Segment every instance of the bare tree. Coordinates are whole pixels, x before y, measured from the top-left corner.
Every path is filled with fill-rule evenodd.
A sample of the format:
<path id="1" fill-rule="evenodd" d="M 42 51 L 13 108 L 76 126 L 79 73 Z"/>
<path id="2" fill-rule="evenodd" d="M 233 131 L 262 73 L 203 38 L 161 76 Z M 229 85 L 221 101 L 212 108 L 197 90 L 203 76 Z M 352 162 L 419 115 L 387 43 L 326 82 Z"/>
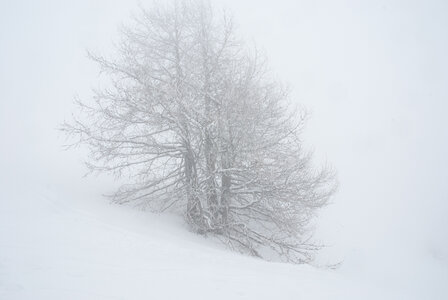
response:
<path id="1" fill-rule="evenodd" d="M 305 119 L 304 112 L 291 106 L 287 90 L 278 82 L 270 78 L 265 63 L 255 51 L 251 51 L 236 37 L 232 19 L 225 14 L 217 14 L 209 5 L 200 1 L 176 1 L 166 6 L 159 6 L 149 10 L 143 9 L 128 27 L 123 28 L 116 58 L 110 59 L 90 54 L 90 58 L 97 62 L 110 81 L 108 86 L 95 92 L 94 103 L 90 105 L 80 102 L 83 120 L 77 119 L 64 125 L 62 129 L 77 137 L 75 144 L 87 144 L 91 152 L 88 166 L 92 171 L 111 172 L 118 176 L 127 173 L 131 182 L 121 187 L 113 196 L 114 201 L 120 203 L 132 202 L 136 204 L 164 210 L 174 207 L 182 209 L 192 229 L 200 234 L 215 234 L 231 247 L 258 256 L 267 257 L 272 251 L 285 260 L 300 263 L 309 262 L 316 247 L 310 243 L 309 224 L 317 209 L 325 205 L 335 188 L 334 174 L 329 168 L 312 169 L 310 153 L 303 150 L 300 135 Z"/>

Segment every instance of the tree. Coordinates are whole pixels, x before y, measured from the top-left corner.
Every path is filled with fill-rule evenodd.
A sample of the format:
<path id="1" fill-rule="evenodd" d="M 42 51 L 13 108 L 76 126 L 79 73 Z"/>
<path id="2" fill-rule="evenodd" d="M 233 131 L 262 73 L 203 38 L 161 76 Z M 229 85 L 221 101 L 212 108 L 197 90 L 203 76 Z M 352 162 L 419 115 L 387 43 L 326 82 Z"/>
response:
<path id="1" fill-rule="evenodd" d="M 312 167 L 310 153 L 303 150 L 300 136 L 305 119 L 304 111 L 292 107 L 287 90 L 278 82 L 270 78 L 266 63 L 255 51 L 251 51 L 236 36 L 232 19 L 225 14 L 217 15 L 210 5 L 200 1 L 175 1 L 169 5 L 155 7 L 150 10 L 142 9 L 130 25 L 122 29 L 122 38 L 117 48 L 118 54 L 114 59 L 88 54 L 108 77 L 108 86 L 95 91 L 93 104 L 78 102 L 83 118 L 64 124 L 63 130 L 77 138 L 75 144 L 86 144 L 90 150 L 88 165 L 92 171 L 110 172 L 118 176 L 128 175 L 130 183 L 121 187 L 112 197 L 116 203 L 132 203 L 162 210 L 177 208 L 182 210 L 191 229 L 199 234 L 214 234 L 231 247 L 258 256 L 267 257 L 272 251 L 284 260 L 301 263 L 309 261 L 317 247 L 309 243 L 310 237 L 309 223 L 319 208 L 325 205 L 335 188 L 333 172 L 327 167 L 317 170 Z"/>

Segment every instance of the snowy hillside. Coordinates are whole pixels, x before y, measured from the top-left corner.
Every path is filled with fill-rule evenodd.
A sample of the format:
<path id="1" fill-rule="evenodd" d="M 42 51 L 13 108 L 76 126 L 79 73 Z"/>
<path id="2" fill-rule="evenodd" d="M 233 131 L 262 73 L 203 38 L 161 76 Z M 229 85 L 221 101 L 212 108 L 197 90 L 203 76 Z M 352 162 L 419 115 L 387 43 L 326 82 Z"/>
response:
<path id="1" fill-rule="evenodd" d="M 175 217 L 161 216 L 107 204 L 104 199 L 72 198 L 59 192 L 54 188 L 41 186 L 17 185 L 11 183 L 1 194 L 0 213 L 0 299 L 209 299 L 443 299 L 443 285 L 448 277 L 446 271 L 434 282 L 405 282 L 410 274 L 405 274 L 400 282 L 385 284 L 375 278 L 366 279 L 361 276 L 353 276 L 342 269 L 335 271 L 305 266 L 271 263 L 233 253 L 224 249 L 218 244 L 187 232 L 182 220 Z"/>

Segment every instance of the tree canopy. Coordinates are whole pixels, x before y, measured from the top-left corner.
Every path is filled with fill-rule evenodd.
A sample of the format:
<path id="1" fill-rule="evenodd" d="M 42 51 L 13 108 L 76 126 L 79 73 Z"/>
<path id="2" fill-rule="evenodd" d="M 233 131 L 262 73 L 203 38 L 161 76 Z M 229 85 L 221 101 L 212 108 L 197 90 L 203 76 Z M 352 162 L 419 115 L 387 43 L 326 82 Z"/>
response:
<path id="1" fill-rule="evenodd" d="M 286 88 L 271 76 L 265 59 L 245 45 L 237 36 L 232 19 L 228 14 L 216 12 L 209 4 L 199 1 L 175 1 L 169 4 L 141 10 L 121 32 L 122 36 L 117 46 L 117 55 L 111 58 L 93 54 L 89 55 L 107 76 L 108 84 L 103 88 L 94 91 L 94 101 L 78 102 L 82 114 L 71 122 L 64 124 L 63 129 L 76 138 L 76 144 L 86 144 L 90 150 L 88 165 L 92 171 L 109 172 L 121 177 L 125 172 L 130 179 L 112 197 L 116 203 L 132 203 L 160 210 L 175 209 L 182 210 L 191 229 L 198 233 L 216 235 L 230 247 L 258 256 L 267 257 L 273 252 L 284 260 L 301 263 L 309 261 L 317 247 L 310 242 L 311 231 L 308 225 L 318 209 L 324 206 L 335 189 L 334 171 L 327 167 L 316 169 L 311 162 L 311 153 L 304 150 L 300 136 L 305 120 L 304 110 L 293 107 Z"/>

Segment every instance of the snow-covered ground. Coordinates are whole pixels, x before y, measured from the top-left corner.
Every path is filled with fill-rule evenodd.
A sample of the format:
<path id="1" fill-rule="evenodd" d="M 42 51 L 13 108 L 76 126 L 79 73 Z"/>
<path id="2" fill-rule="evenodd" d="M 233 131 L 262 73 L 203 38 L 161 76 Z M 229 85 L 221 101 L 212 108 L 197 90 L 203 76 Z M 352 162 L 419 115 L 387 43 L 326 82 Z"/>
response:
<path id="1" fill-rule="evenodd" d="M 219 244 L 188 232 L 181 218 L 173 216 L 162 216 L 109 204 L 102 198 L 89 198 L 89 193 L 65 193 L 56 187 L 42 185 L 18 184 L 4 179 L 5 185 L 0 193 L 0 299 L 181 299 L 441 299 L 448 295 L 448 270 L 434 265 L 420 275 L 404 273 L 394 282 L 386 282 L 379 276 L 366 276 L 361 266 L 333 270 L 311 267 L 268 262 L 231 252 Z M 421 265 L 422 261 L 414 261 L 408 270 L 419 270 L 415 266 Z M 385 276 L 390 272 L 397 272 L 392 264 L 389 269 L 383 270 Z"/>
<path id="2" fill-rule="evenodd" d="M 352 296 L 375 299 L 375 295 L 380 295 L 378 289 L 373 286 L 354 285 L 350 280 L 333 272 L 319 270 L 308 267 L 269 263 L 235 254 L 186 231 L 180 219 L 160 216 L 105 204 L 101 201 L 74 201 L 57 194 L 50 188 L 32 188 L 27 185 L 13 188 L 9 194 L 3 195 L 0 210 L 0 299 L 224 299 L 305 299 L 346 298 Z"/>

